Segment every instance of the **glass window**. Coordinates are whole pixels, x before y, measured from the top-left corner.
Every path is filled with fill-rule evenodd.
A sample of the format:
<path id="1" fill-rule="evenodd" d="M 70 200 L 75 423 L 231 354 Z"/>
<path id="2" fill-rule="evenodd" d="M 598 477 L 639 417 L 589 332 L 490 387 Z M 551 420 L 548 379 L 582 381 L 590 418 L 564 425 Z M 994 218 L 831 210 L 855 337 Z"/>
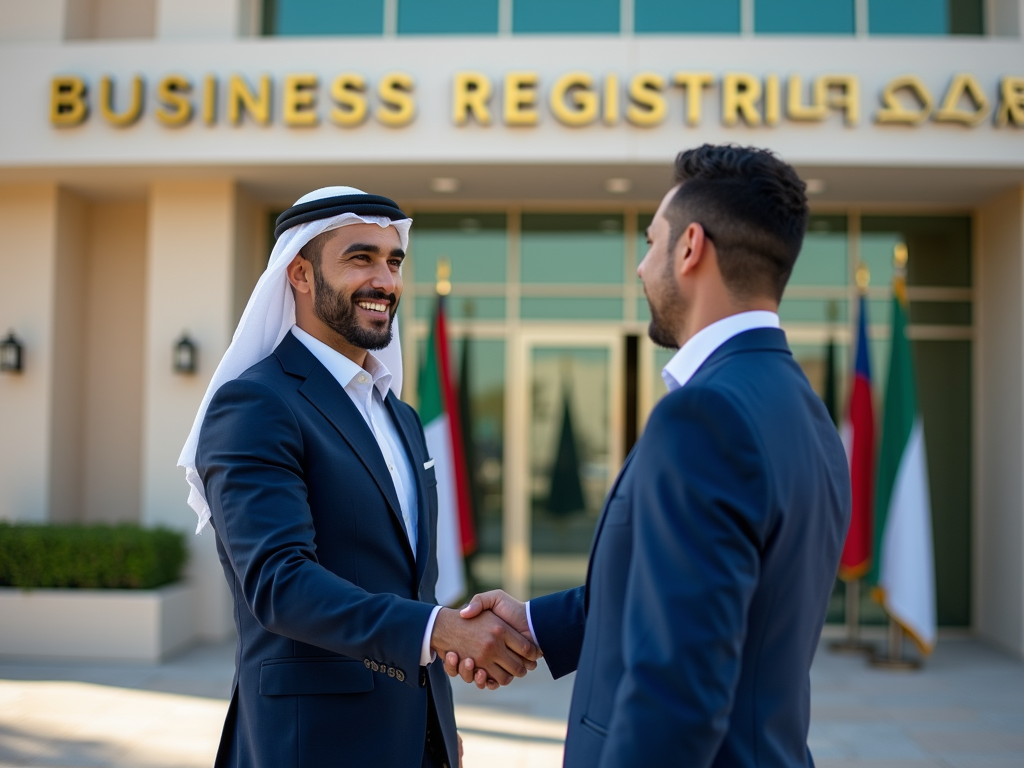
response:
<path id="1" fill-rule="evenodd" d="M 853 34 L 855 30 L 854 0 L 755 0 L 755 32 L 760 33 L 797 34 Z"/>
<path id="2" fill-rule="evenodd" d="M 398 34 L 496 34 L 498 30 L 498 0 L 398 0 Z"/>
<path id="3" fill-rule="evenodd" d="M 458 320 L 474 318 L 484 320 L 504 320 L 506 313 L 506 302 L 504 298 L 496 297 L 483 297 L 467 298 L 457 295 L 451 295 L 446 302 L 446 314 L 449 319 Z M 432 292 L 417 296 L 415 300 L 415 318 L 425 320 L 430 320 L 435 310 L 437 297 Z"/>
<path id="4" fill-rule="evenodd" d="M 515 0 L 513 4 L 513 32 L 528 34 L 535 33 L 618 33 L 620 29 L 620 0 Z"/>
<path id="5" fill-rule="evenodd" d="M 624 220 L 622 214 L 523 214 L 522 219 L 521 252 L 521 281 L 525 284 L 553 283 L 570 284 L 622 284 L 625 266 L 625 243 L 623 229 Z"/>
<path id="6" fill-rule="evenodd" d="M 949 10 L 949 21 L 948 30 L 950 34 L 959 35 L 983 35 L 985 30 L 984 23 L 984 12 L 985 0 L 949 0 L 948 6 Z"/>
<path id="7" fill-rule="evenodd" d="M 870 34 L 945 34 L 948 30 L 948 0 L 871 0 L 868 19 Z"/>
<path id="8" fill-rule="evenodd" d="M 383 33 L 384 0 L 267 0 L 264 4 L 264 34 L 282 36 L 317 35 L 379 35 Z"/>
<path id="9" fill-rule="evenodd" d="M 713 3 L 702 0 L 635 0 L 634 11 L 634 30 L 638 33 L 726 33 L 739 34 L 741 25 L 740 0 L 717 0 Z"/>
<path id="10" fill-rule="evenodd" d="M 451 267 L 451 281 L 456 293 L 460 284 L 471 283 L 485 283 L 502 284 L 506 279 L 507 235 L 507 220 L 505 214 L 481 213 L 413 213 L 413 225 L 410 237 L 410 261 L 414 268 L 415 282 L 419 285 L 432 285 L 436 283 L 438 260 L 443 257 L 448 259 Z"/>
<path id="11" fill-rule="evenodd" d="M 788 285 L 813 286 L 845 286 L 849 279 L 847 225 L 847 217 L 839 215 L 811 215 L 802 249 L 796 263 Z"/>
<path id="12" fill-rule="evenodd" d="M 523 320 L 540 319 L 563 320 L 621 320 L 623 316 L 623 300 L 619 298 L 579 297 L 566 298 L 544 297 L 525 297 L 521 299 L 520 313 Z"/>
<path id="13" fill-rule="evenodd" d="M 908 286 L 968 287 L 972 286 L 971 241 L 971 221 L 969 216 L 864 216 L 862 223 L 862 256 L 872 270 L 872 285 L 883 285 L 891 282 L 893 249 L 897 243 L 905 243 L 908 248 Z"/>

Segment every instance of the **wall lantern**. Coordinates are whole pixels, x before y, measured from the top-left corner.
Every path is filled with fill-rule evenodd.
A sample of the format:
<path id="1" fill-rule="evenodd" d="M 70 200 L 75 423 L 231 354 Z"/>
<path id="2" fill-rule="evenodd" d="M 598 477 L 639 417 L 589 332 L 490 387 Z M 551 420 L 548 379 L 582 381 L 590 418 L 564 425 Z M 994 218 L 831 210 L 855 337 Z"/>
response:
<path id="1" fill-rule="evenodd" d="M 187 333 L 183 333 L 182 337 L 176 344 L 174 348 L 174 361 L 173 368 L 176 373 L 183 374 L 194 374 L 197 369 L 197 348 L 195 344 L 189 337 Z"/>
<path id="2" fill-rule="evenodd" d="M 11 330 L 7 338 L 0 342 L 0 371 L 9 372 L 21 372 L 23 368 L 22 358 L 23 348 Z"/>

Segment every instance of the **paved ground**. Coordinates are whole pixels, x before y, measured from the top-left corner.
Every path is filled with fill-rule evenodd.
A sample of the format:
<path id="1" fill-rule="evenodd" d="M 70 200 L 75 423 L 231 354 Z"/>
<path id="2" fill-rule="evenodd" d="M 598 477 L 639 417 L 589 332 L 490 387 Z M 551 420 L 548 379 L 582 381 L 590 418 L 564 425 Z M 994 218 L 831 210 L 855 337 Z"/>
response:
<path id="1" fill-rule="evenodd" d="M 0 768 L 31 766 L 38 768 L 198 768 L 211 765 L 232 676 L 233 650 L 230 645 L 201 647 L 160 665 L 89 665 L 0 660 Z M 943 639 L 923 672 L 890 673 L 869 669 L 862 658 L 820 652 L 813 669 L 811 747 L 819 768 L 1018 768 L 1024 767 L 1024 663 L 968 638 Z M 544 670 L 495 693 L 460 685 L 455 688 L 460 728 L 466 741 L 466 768 L 546 768 L 560 765 L 572 678 L 553 682 Z"/>

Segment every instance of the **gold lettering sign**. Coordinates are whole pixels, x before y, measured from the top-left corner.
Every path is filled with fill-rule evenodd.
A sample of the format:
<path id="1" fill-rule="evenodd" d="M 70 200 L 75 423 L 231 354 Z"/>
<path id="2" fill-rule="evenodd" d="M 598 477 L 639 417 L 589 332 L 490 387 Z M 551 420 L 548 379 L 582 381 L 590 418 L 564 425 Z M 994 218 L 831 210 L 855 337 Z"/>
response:
<path id="1" fill-rule="evenodd" d="M 282 118 L 285 125 L 292 127 L 315 127 L 319 122 L 319 117 L 316 111 L 316 98 L 319 81 L 315 74 L 296 74 L 286 76 L 284 80 L 282 99 Z"/>
<path id="2" fill-rule="evenodd" d="M 415 115 L 415 102 L 412 96 L 414 86 L 412 77 L 405 73 L 395 73 L 384 76 L 378 88 L 378 93 L 381 103 L 375 113 L 376 119 L 383 124 L 392 127 L 401 127 L 411 123 Z"/>
<path id="3" fill-rule="evenodd" d="M 979 84 L 973 76 L 964 74 L 957 74 L 953 79 L 941 105 L 934 118 L 938 122 L 947 122 L 958 123 L 969 126 L 977 125 L 987 117 L 990 111 L 990 104 Z M 961 100 L 966 97 L 974 109 L 964 109 L 960 107 Z"/>
<path id="4" fill-rule="evenodd" d="M 508 73 L 505 78 L 504 93 L 504 111 L 503 118 L 506 125 L 513 126 L 533 126 L 538 124 L 539 116 L 536 109 L 538 77 L 537 72 L 517 71 Z"/>
<path id="5" fill-rule="evenodd" d="M 366 88 L 366 83 L 363 76 L 355 73 L 346 73 L 337 76 L 332 83 L 331 90 L 331 96 L 335 104 L 329 114 L 331 120 L 334 124 L 344 127 L 354 127 L 363 123 L 368 115 L 368 107 L 365 94 Z"/>
<path id="6" fill-rule="evenodd" d="M 585 72 L 571 72 L 558 78 L 552 86 L 550 98 L 550 108 L 556 119 L 566 125 L 576 127 L 587 125 L 597 120 L 599 107 L 597 94 L 593 90 L 593 77 Z"/>
<path id="7" fill-rule="evenodd" d="M 607 74 L 604 83 L 603 122 L 609 126 L 617 124 L 620 115 L 619 98 L 620 97 L 618 76 L 614 74 Z"/>
<path id="8" fill-rule="evenodd" d="M 888 83 L 884 89 L 882 95 L 883 109 L 878 112 L 875 118 L 876 122 L 882 124 L 894 124 L 917 125 L 923 123 L 930 116 L 934 103 L 931 93 L 918 77 L 911 75 L 907 75 L 896 78 Z M 919 105 L 916 110 L 907 108 L 897 94 L 901 91 L 907 91 Z"/>
<path id="9" fill-rule="evenodd" d="M 270 125 L 271 92 L 269 75 L 262 75 L 259 79 L 259 94 L 253 92 L 246 81 L 241 75 L 232 74 L 228 82 L 228 121 L 235 126 L 241 124 L 243 112 L 248 114 L 256 123 L 263 125 Z"/>
<path id="10" fill-rule="evenodd" d="M 202 118 L 204 124 L 211 126 L 215 124 L 217 115 L 216 107 L 217 103 L 217 80 L 215 76 L 208 74 L 204 79 Z"/>
<path id="11" fill-rule="evenodd" d="M 156 98 L 160 106 L 155 110 L 155 116 L 160 123 L 169 127 L 177 127 L 185 125 L 190 121 L 193 113 L 193 106 L 188 96 L 192 88 L 191 82 L 183 76 L 172 75 L 163 78 L 158 82 Z"/>
<path id="12" fill-rule="evenodd" d="M 1000 86 L 1000 102 L 996 122 L 997 127 L 1005 127 L 1010 124 L 1019 127 L 1024 127 L 1024 78 L 1018 77 L 1003 77 Z"/>
<path id="13" fill-rule="evenodd" d="M 126 127 L 132 125 L 140 118 L 143 108 L 144 85 L 141 76 L 136 75 L 131 82 L 131 89 L 128 106 L 121 112 L 116 111 L 114 105 L 114 82 L 111 76 L 103 76 L 100 81 L 99 98 L 99 109 L 104 118 L 113 125 L 119 127 Z"/>
<path id="14" fill-rule="evenodd" d="M 490 125 L 492 121 L 491 114 L 488 103 L 492 93 L 492 85 L 490 79 L 482 73 L 471 71 L 457 72 L 454 79 L 453 122 L 457 125 L 464 125 L 468 123 L 471 116 L 481 125 Z"/>
<path id="15" fill-rule="evenodd" d="M 711 73 L 703 72 L 676 72 L 673 76 L 673 84 L 683 89 L 685 93 L 686 103 L 686 123 L 691 126 L 696 126 L 700 124 L 702 117 L 702 98 L 704 89 L 710 87 L 714 81 L 714 77 Z"/>
<path id="16" fill-rule="evenodd" d="M 722 118 L 723 124 L 730 127 L 736 125 L 740 117 L 750 126 L 759 126 L 762 121 L 761 115 L 757 107 L 757 101 L 761 98 L 762 87 L 760 81 L 752 75 L 741 73 L 731 73 L 724 76 L 722 88 Z"/>
<path id="17" fill-rule="evenodd" d="M 781 110 L 780 81 L 777 75 L 772 74 L 766 77 L 764 87 L 764 118 L 766 126 L 774 126 L 779 123 Z"/>
<path id="18" fill-rule="evenodd" d="M 50 113 L 50 121 L 52 125 L 60 127 L 76 126 L 84 122 L 88 115 L 88 107 L 85 99 L 86 95 L 86 86 L 83 78 L 72 76 L 53 77 L 51 84 Z"/>
<path id="19" fill-rule="evenodd" d="M 630 102 L 626 110 L 626 119 L 634 125 L 642 127 L 653 127 L 664 121 L 667 113 L 667 107 L 665 99 L 662 93 L 665 87 L 665 78 L 655 72 L 642 72 L 631 79 L 628 91 Z"/>

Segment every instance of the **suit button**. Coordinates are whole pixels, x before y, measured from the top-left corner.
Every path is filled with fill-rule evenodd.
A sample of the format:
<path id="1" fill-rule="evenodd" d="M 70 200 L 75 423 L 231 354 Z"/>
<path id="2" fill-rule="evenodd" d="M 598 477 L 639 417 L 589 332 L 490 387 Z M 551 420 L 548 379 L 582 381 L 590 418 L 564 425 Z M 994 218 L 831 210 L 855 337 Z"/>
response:
<path id="1" fill-rule="evenodd" d="M 368 669 L 372 668 L 371 667 L 371 663 L 369 659 L 364 659 L 364 666 Z"/>
<path id="2" fill-rule="evenodd" d="M 395 668 L 391 667 L 389 667 L 387 671 L 388 676 L 392 678 L 394 678 L 396 674 L 396 672 Z"/>
<path id="3" fill-rule="evenodd" d="M 397 669 L 395 673 L 396 679 L 400 682 L 404 682 L 405 676 L 404 672 L 400 669 Z"/>
<path id="4" fill-rule="evenodd" d="M 379 671 L 379 666 L 377 662 L 373 660 L 370 664 L 371 669 L 375 672 Z"/>

